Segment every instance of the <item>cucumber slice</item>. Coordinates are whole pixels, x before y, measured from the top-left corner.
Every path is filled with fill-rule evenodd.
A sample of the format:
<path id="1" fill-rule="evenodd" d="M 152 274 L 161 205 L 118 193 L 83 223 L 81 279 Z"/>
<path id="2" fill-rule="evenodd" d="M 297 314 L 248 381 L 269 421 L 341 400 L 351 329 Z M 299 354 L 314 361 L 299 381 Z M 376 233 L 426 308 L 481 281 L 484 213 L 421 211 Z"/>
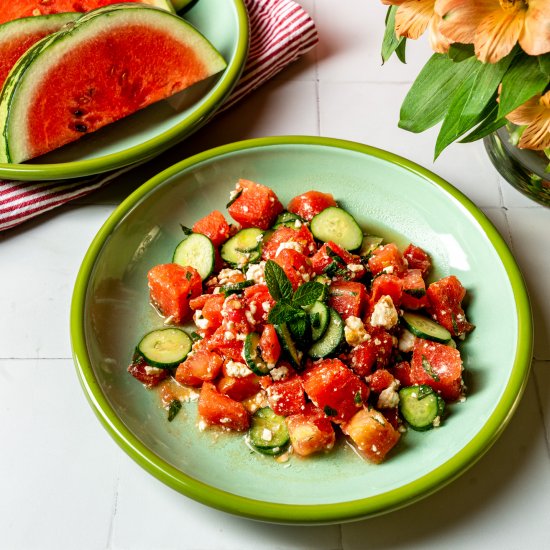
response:
<path id="1" fill-rule="evenodd" d="M 451 334 L 448 330 L 429 318 L 412 312 L 404 312 L 402 316 L 403 323 L 411 333 L 420 338 L 435 341 L 435 342 L 447 344 L 452 338 Z"/>
<path id="2" fill-rule="evenodd" d="M 252 332 L 246 335 L 243 354 L 247 365 L 255 374 L 262 376 L 269 374 L 269 369 L 266 363 L 261 356 L 261 351 L 259 346 L 260 338 L 260 334 Z"/>
<path id="3" fill-rule="evenodd" d="M 252 417 L 251 422 L 251 426 L 248 433 L 248 440 L 253 448 L 264 454 L 277 455 L 285 451 L 289 443 L 290 438 L 284 417 L 275 414 L 273 410 L 268 407 L 264 407 L 257 410 Z"/>
<path id="4" fill-rule="evenodd" d="M 399 408 L 402 416 L 413 429 L 419 431 L 424 431 L 434 427 L 434 421 L 443 414 L 445 406 L 445 402 L 430 386 L 424 385 L 416 385 L 403 388 L 399 391 Z"/>
<path id="5" fill-rule="evenodd" d="M 169 369 L 178 366 L 186 357 L 191 349 L 192 341 L 188 334 L 182 330 L 177 328 L 165 328 L 152 331 L 147 334 L 142 338 L 137 347 L 137 351 L 146 361 L 150 365 L 160 368 Z"/>
<path id="6" fill-rule="evenodd" d="M 308 355 L 313 358 L 323 358 L 335 352 L 342 343 L 344 339 L 344 322 L 338 313 L 333 308 L 329 308 L 329 318 L 328 325 L 322 337 L 309 348 Z"/>
<path id="7" fill-rule="evenodd" d="M 278 216 L 273 227 L 276 228 L 283 226 L 290 227 L 288 228 L 298 229 L 302 224 L 304 220 L 296 214 L 286 211 L 285 211 L 278 215 Z M 296 223 L 298 220 L 299 224 L 297 226 Z"/>
<path id="8" fill-rule="evenodd" d="M 346 250 L 355 250 L 361 247 L 363 240 L 363 232 L 351 214 L 339 207 L 329 207 L 312 218 L 310 225 L 310 229 L 314 237 L 319 240 L 325 242 L 332 241 Z"/>
<path id="9" fill-rule="evenodd" d="M 227 296 L 231 294 L 239 293 L 246 288 L 255 284 L 254 280 L 247 280 L 239 282 L 228 284 L 221 287 L 219 291 Z"/>
<path id="10" fill-rule="evenodd" d="M 213 273 L 215 262 L 215 249 L 211 240 L 205 235 L 198 233 L 192 233 L 178 244 L 173 255 L 172 262 L 184 266 L 190 266 L 196 269 L 200 275 L 202 280 L 206 279 Z"/>
<path id="11" fill-rule="evenodd" d="M 274 325 L 276 331 L 280 342 L 283 349 L 292 366 L 297 369 L 301 369 L 301 355 L 297 348 L 295 343 L 292 337 L 289 329 L 286 323 L 283 323 L 279 325 Z"/>
<path id="12" fill-rule="evenodd" d="M 361 257 L 367 256 L 373 252 L 377 247 L 381 245 L 383 241 L 382 237 L 371 235 L 364 235 L 362 243 L 359 253 Z"/>
<path id="13" fill-rule="evenodd" d="M 261 256 L 261 244 L 264 236 L 264 232 L 257 228 L 247 228 L 239 231 L 231 238 L 223 244 L 220 251 L 222 259 L 234 266 L 241 267 L 249 263 L 253 263 L 259 260 Z"/>
<path id="14" fill-rule="evenodd" d="M 309 315 L 311 328 L 311 337 L 314 342 L 318 341 L 324 334 L 328 326 L 330 317 L 329 308 L 323 303 L 318 301 L 310 306 L 304 308 Z"/>

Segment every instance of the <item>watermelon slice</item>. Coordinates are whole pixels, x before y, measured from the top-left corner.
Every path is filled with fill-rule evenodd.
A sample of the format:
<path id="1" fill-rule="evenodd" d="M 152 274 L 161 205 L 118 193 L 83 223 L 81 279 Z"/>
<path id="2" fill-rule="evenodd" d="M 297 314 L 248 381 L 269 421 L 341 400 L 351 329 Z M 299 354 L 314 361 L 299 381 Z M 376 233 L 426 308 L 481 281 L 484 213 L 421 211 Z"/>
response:
<path id="1" fill-rule="evenodd" d="M 72 13 L 61 13 L 52 15 L 23 18 L 0 25 L 0 89 L 1 89 L 10 71 L 20 57 L 34 44 L 46 36 L 59 30 L 67 23 L 71 22 L 80 17 L 80 14 Z"/>
<path id="2" fill-rule="evenodd" d="M 155 6 L 169 11 L 173 11 L 171 3 L 167 0 L 7 0 L 2 2 L 0 13 L 0 24 L 17 19 L 34 16 L 47 15 L 68 12 L 87 12 L 102 7 L 110 5 L 131 2 L 143 3 Z"/>
<path id="3" fill-rule="evenodd" d="M 227 65 L 214 47 L 191 25 L 179 17 L 163 10 L 139 4 L 120 4 L 96 10 L 82 16 L 72 25 L 39 41 L 19 59 L 9 76 L 0 95 L 0 162 L 17 163 L 40 155 L 62 146 L 153 103 L 166 98 L 224 69 Z"/>

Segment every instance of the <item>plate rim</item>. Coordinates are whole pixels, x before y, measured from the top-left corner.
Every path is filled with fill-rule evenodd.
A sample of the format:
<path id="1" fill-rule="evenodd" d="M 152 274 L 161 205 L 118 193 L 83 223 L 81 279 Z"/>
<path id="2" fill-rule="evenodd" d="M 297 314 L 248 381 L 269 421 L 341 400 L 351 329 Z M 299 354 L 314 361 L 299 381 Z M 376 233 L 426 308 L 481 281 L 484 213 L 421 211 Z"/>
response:
<path id="1" fill-rule="evenodd" d="M 179 162 L 161 172 L 146 182 L 125 199 L 111 214 L 93 240 L 84 258 L 76 279 L 71 305 L 70 328 L 73 357 L 79 381 L 96 415 L 113 438 L 138 464 L 161 481 L 186 496 L 214 508 L 240 516 L 263 521 L 287 524 L 325 524 L 359 520 L 389 512 L 404 507 L 432 494 L 457 478 L 482 457 L 498 438 L 511 419 L 522 397 L 529 375 L 533 351 L 533 326 L 531 306 L 524 280 L 518 265 L 508 246 L 486 215 L 458 189 L 429 170 L 403 157 L 372 146 L 345 140 L 312 136 L 279 136 L 241 141 L 214 148 Z M 433 470 L 405 485 L 374 496 L 330 504 L 312 504 L 302 505 L 271 503 L 239 496 L 210 486 L 191 477 L 174 467 L 151 451 L 134 436 L 112 409 L 95 378 L 87 354 L 84 334 L 83 315 L 86 290 L 96 258 L 115 227 L 136 203 L 156 187 L 180 172 L 227 154 L 250 149 L 291 145 L 309 145 L 330 147 L 365 154 L 399 166 L 441 188 L 474 217 L 485 233 L 500 259 L 510 281 L 517 311 L 517 347 L 510 376 L 494 411 L 474 437 L 454 456 Z"/>
<path id="2" fill-rule="evenodd" d="M 222 77 L 216 84 L 212 94 L 201 107 L 193 111 L 186 118 L 162 133 L 140 143 L 116 152 L 89 159 L 66 162 L 37 164 L 15 163 L 0 163 L 0 178 L 24 181 L 39 181 L 62 180 L 100 175 L 109 171 L 123 168 L 133 164 L 149 160 L 181 141 L 197 130 L 210 119 L 227 98 L 238 82 L 246 63 L 248 53 L 250 36 L 248 14 L 244 0 L 226 0 L 233 4 L 237 15 L 238 27 L 238 39 L 235 54 L 224 71 Z"/>

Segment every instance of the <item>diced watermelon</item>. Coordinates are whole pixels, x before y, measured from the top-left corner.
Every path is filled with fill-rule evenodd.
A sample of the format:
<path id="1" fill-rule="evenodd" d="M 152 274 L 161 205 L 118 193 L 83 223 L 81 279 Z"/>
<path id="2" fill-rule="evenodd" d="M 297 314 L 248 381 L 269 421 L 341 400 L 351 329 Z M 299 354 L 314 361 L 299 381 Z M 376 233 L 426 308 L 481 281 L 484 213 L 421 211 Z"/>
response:
<path id="1" fill-rule="evenodd" d="M 305 391 L 312 402 L 323 411 L 333 422 L 341 423 L 350 419 L 368 398 L 369 391 L 366 385 L 356 376 L 338 359 L 325 359 L 316 364 L 310 369 L 304 372 L 303 378 Z"/>
<path id="2" fill-rule="evenodd" d="M 461 304 L 465 296 L 466 291 L 456 276 L 452 275 L 428 285 L 427 294 L 429 305 L 429 310 L 439 324 L 446 328 L 453 336 L 461 336 L 473 330 L 475 326 L 468 322 Z"/>
<path id="3" fill-rule="evenodd" d="M 372 283 L 371 292 L 371 303 L 375 305 L 382 296 L 387 295 L 391 297 L 394 304 L 398 308 L 401 303 L 403 290 L 403 281 L 395 275 L 391 275 L 383 273 L 375 278 Z"/>
<path id="4" fill-rule="evenodd" d="M 375 393 L 379 393 L 391 386 L 391 385 L 395 380 L 394 376 L 386 369 L 381 368 L 377 370 L 371 375 L 369 383 L 370 390 Z"/>
<path id="5" fill-rule="evenodd" d="M 247 376 L 238 378 L 230 376 L 224 376 L 219 379 L 217 386 L 218 391 L 236 401 L 242 401 L 257 394 L 261 387 L 258 375 L 252 374 Z"/>
<path id="6" fill-rule="evenodd" d="M 263 244 L 262 251 L 262 257 L 264 260 L 273 259 L 276 257 L 280 247 L 286 243 L 290 242 L 295 243 L 300 247 L 299 251 L 308 256 L 314 253 L 317 248 L 312 234 L 306 226 L 302 225 L 298 230 L 290 227 L 282 226 L 276 229 Z"/>
<path id="7" fill-rule="evenodd" d="M 330 206 L 338 206 L 332 194 L 312 190 L 295 197 L 288 203 L 287 210 L 299 216 L 306 221 L 310 221 L 314 216 Z"/>
<path id="8" fill-rule="evenodd" d="M 401 387 L 405 387 L 413 385 L 410 362 L 406 361 L 402 361 L 391 367 L 390 371 L 393 375 L 400 383 Z"/>
<path id="9" fill-rule="evenodd" d="M 409 269 L 420 269 L 423 277 L 425 278 L 428 274 L 431 268 L 431 261 L 429 255 L 420 247 L 416 246 L 411 243 L 405 250 L 403 254 L 404 257 L 407 261 Z"/>
<path id="10" fill-rule="evenodd" d="M 221 371 L 223 360 L 221 356 L 217 353 L 205 350 L 198 350 L 191 353 L 178 367 L 175 374 L 175 378 L 179 383 L 197 387 L 201 386 L 204 381 L 210 381 L 215 379 Z"/>
<path id="11" fill-rule="evenodd" d="M 447 401 L 455 401 L 460 397 L 462 390 L 462 362 L 459 350 L 432 341 L 416 338 L 411 363 L 411 380 L 413 385 L 427 384 L 436 391 Z"/>
<path id="12" fill-rule="evenodd" d="M 209 337 L 205 341 L 205 348 L 211 351 L 216 351 L 225 357 L 234 361 L 243 362 L 242 354 L 244 346 L 243 340 L 238 340 L 236 338 L 228 338 L 226 333 L 232 331 L 227 331 L 225 327 L 222 325 Z"/>
<path id="13" fill-rule="evenodd" d="M 275 303 L 268 290 L 268 285 L 260 284 L 246 288 L 244 292 L 246 307 L 253 319 L 256 325 L 266 323 L 269 312 Z"/>
<path id="14" fill-rule="evenodd" d="M 307 456 L 314 453 L 329 450 L 333 448 L 335 441 L 335 433 L 331 422 L 323 412 L 310 404 L 307 405 L 304 413 L 292 415 L 286 418 L 286 422 L 292 446 L 295 454 L 302 456 Z"/>
<path id="15" fill-rule="evenodd" d="M 409 310 L 415 310 L 424 307 L 429 303 L 426 294 L 426 287 L 422 272 L 420 269 L 409 269 L 404 276 L 402 280 L 403 292 L 401 303 L 402 307 Z"/>
<path id="16" fill-rule="evenodd" d="M 331 284 L 329 288 L 328 305 L 334 309 L 345 319 L 351 316 L 361 317 L 367 301 L 367 293 L 364 285 L 358 282 L 336 281 Z"/>
<path id="17" fill-rule="evenodd" d="M 375 463 L 379 463 L 383 461 L 388 452 L 396 445 L 400 438 L 400 434 L 384 416 L 382 413 L 374 409 L 361 408 L 350 420 L 342 426 L 342 430 L 348 435 L 358 448 L 370 460 Z"/>
<path id="18" fill-rule="evenodd" d="M 369 268 L 373 276 L 375 276 L 382 272 L 399 276 L 403 275 L 406 271 L 407 267 L 402 254 L 394 243 L 390 243 L 383 246 L 377 247 L 372 253 L 368 261 Z"/>
<path id="19" fill-rule="evenodd" d="M 266 324 L 262 332 L 259 343 L 262 358 L 266 363 L 276 364 L 280 357 L 281 353 L 281 346 L 275 328 L 272 324 Z"/>
<path id="20" fill-rule="evenodd" d="M 231 430 L 240 431 L 248 429 L 250 422 L 248 413 L 241 403 L 232 399 L 226 395 L 221 394 L 211 382 L 205 382 L 202 387 L 198 403 L 198 412 L 206 424 L 211 425 L 217 425 Z"/>
<path id="21" fill-rule="evenodd" d="M 129 373 L 147 387 L 151 388 L 157 385 L 169 375 L 169 371 L 165 369 L 151 368 L 142 356 L 137 356 L 128 367 Z"/>
<path id="22" fill-rule="evenodd" d="M 269 229 L 273 224 L 276 218 L 282 211 L 283 207 L 276 195 L 271 189 L 263 185 L 248 180 L 240 179 L 237 185 L 236 190 L 241 193 L 228 208 L 228 212 L 234 220 L 241 224 L 242 228 L 255 227 L 265 230 Z"/>
<path id="23" fill-rule="evenodd" d="M 311 258 L 314 271 L 318 274 L 326 273 L 328 276 L 333 277 L 338 280 L 359 280 L 365 275 L 366 271 L 361 262 L 360 257 L 349 252 L 330 240 L 322 246 Z"/>
<path id="24" fill-rule="evenodd" d="M 195 298 L 200 295 L 202 291 L 202 281 L 198 272 L 193 268 L 188 266 L 184 267 L 171 263 L 169 264 L 161 264 L 154 267 L 148 272 L 148 283 L 150 291 L 150 299 L 158 308 L 163 316 L 170 317 L 173 323 L 178 324 L 187 320 L 190 314 L 189 300 Z"/>
<path id="25" fill-rule="evenodd" d="M 306 404 L 304 391 L 301 378 L 296 376 L 287 380 L 274 382 L 267 390 L 268 400 L 273 411 L 277 414 L 282 416 L 286 416 L 303 412 Z"/>
<path id="26" fill-rule="evenodd" d="M 357 375 L 362 377 L 370 375 L 373 369 L 388 366 L 392 354 L 393 346 L 393 339 L 391 335 L 383 329 L 378 328 L 372 330 L 369 339 L 354 347 L 350 354 L 350 365 L 352 369 Z"/>
<path id="27" fill-rule="evenodd" d="M 224 243 L 229 238 L 230 230 L 230 226 L 221 212 L 217 210 L 215 210 L 195 223 L 192 228 L 193 232 L 202 234 L 210 238 L 214 246 L 217 247 Z"/>
<path id="28" fill-rule="evenodd" d="M 294 290 L 304 283 L 310 281 L 314 276 L 314 272 L 311 265 L 311 260 L 299 252 L 293 249 L 283 249 L 273 261 L 282 267 L 291 283 Z"/>

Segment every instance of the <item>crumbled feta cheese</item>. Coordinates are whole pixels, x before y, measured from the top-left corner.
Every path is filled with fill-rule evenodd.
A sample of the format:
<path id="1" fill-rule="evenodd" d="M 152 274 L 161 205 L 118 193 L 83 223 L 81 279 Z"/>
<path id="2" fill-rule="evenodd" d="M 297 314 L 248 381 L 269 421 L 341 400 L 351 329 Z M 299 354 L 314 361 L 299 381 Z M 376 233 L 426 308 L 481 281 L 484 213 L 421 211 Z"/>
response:
<path id="1" fill-rule="evenodd" d="M 397 391 L 396 391 L 399 386 L 399 381 L 394 380 L 389 387 L 385 389 L 380 393 L 377 404 L 377 408 L 394 408 L 398 406 L 399 402 L 399 395 Z"/>
<path id="2" fill-rule="evenodd" d="M 250 325 L 254 325 L 255 323 L 255 319 L 254 319 L 252 311 L 247 311 L 249 310 L 245 311 L 245 316 L 247 320 Z"/>
<path id="3" fill-rule="evenodd" d="M 265 260 L 257 264 L 251 264 L 248 268 L 245 275 L 247 280 L 253 280 L 257 284 L 261 284 L 265 283 L 265 276 L 264 272 L 265 264 Z"/>
<path id="4" fill-rule="evenodd" d="M 267 442 L 271 441 L 273 437 L 271 430 L 264 428 L 262 432 L 261 439 Z"/>
<path id="5" fill-rule="evenodd" d="M 398 343 L 398 349 L 402 352 L 407 353 L 413 351 L 414 345 L 416 338 L 409 330 L 403 329 L 400 336 Z"/>
<path id="6" fill-rule="evenodd" d="M 194 316 L 194 321 L 196 325 L 199 329 L 204 330 L 208 328 L 209 324 L 209 320 L 202 317 L 202 310 L 197 310 L 195 311 Z"/>
<path id="7" fill-rule="evenodd" d="M 303 252 L 303 248 L 301 244 L 297 242 L 292 241 L 288 241 L 280 244 L 275 254 L 275 257 L 279 255 L 284 249 L 292 249 L 297 251 L 301 253 Z"/>
<path id="8" fill-rule="evenodd" d="M 198 427 L 199 431 L 204 431 L 206 429 L 207 425 L 205 421 L 204 420 L 200 420 L 198 424 Z"/>
<path id="9" fill-rule="evenodd" d="M 362 271 L 364 269 L 362 265 L 360 264 L 348 264 L 347 267 L 349 271 L 356 272 Z"/>
<path id="10" fill-rule="evenodd" d="M 284 366 L 282 366 L 277 368 L 273 368 L 270 372 L 271 376 L 274 381 L 278 381 L 283 379 L 287 376 L 288 372 L 288 367 Z"/>
<path id="11" fill-rule="evenodd" d="M 146 375 L 152 375 L 159 374 L 163 369 L 147 365 L 144 367 Z"/>
<path id="12" fill-rule="evenodd" d="M 225 331 L 224 334 L 224 339 L 227 340 L 233 340 L 235 339 L 235 335 L 233 332 L 229 331 Z"/>
<path id="13" fill-rule="evenodd" d="M 219 272 L 218 277 L 218 283 L 221 285 L 225 285 L 229 283 L 230 283 L 231 279 L 236 276 L 242 275 L 241 271 L 233 269 L 228 268 L 224 268 Z"/>
<path id="14" fill-rule="evenodd" d="M 433 421 L 432 424 L 434 427 L 439 427 L 441 423 L 441 419 L 440 416 L 436 416 Z"/>
<path id="15" fill-rule="evenodd" d="M 271 305 L 269 301 L 266 301 L 262 303 L 262 308 L 265 313 L 269 313 L 270 309 L 271 309 Z"/>
<path id="16" fill-rule="evenodd" d="M 349 316 L 345 321 L 344 332 L 346 341 L 349 345 L 353 346 L 357 346 L 363 342 L 368 339 L 368 335 L 366 331 L 363 323 L 359 317 L 353 316 Z"/>
<path id="17" fill-rule="evenodd" d="M 371 326 L 379 326 L 390 329 L 396 325 L 398 321 L 398 313 L 394 305 L 391 297 L 387 295 L 383 295 L 375 305 L 371 317 Z"/>
<path id="18" fill-rule="evenodd" d="M 231 191 L 229 195 L 229 200 L 231 201 L 235 199 L 241 190 L 241 186 L 237 186 L 237 188 Z"/>
<path id="19" fill-rule="evenodd" d="M 245 377 L 251 374 L 252 372 L 247 366 L 247 365 L 241 362 L 238 362 L 231 360 L 226 363 L 225 368 L 227 375 L 236 378 L 240 378 Z"/>

